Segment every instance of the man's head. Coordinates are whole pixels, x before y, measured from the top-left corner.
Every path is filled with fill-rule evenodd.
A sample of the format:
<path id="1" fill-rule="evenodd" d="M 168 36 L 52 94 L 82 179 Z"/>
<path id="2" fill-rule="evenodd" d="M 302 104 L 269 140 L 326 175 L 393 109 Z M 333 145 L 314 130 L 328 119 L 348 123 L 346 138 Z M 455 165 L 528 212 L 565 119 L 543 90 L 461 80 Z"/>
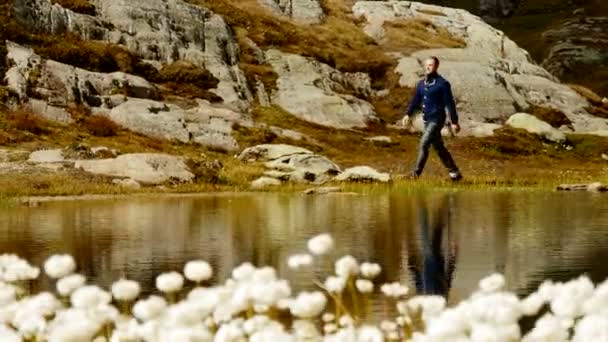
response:
<path id="1" fill-rule="evenodd" d="M 439 60 L 436 56 L 432 56 L 428 58 L 424 61 L 425 73 L 427 75 L 435 74 L 436 73 L 439 66 Z"/>

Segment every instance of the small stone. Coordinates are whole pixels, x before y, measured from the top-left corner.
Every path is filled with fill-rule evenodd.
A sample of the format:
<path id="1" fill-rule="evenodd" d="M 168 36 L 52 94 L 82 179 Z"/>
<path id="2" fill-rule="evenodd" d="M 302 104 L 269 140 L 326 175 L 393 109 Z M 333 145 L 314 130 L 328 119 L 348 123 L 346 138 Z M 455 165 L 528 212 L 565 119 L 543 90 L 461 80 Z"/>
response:
<path id="1" fill-rule="evenodd" d="M 381 173 L 374 169 L 368 166 L 357 166 L 345 170 L 339 175 L 334 178 L 336 181 L 367 182 L 383 182 L 385 183 L 391 180 L 390 174 L 386 173 Z"/>
<path id="2" fill-rule="evenodd" d="M 28 160 L 29 162 L 38 164 L 45 163 L 59 163 L 64 161 L 63 152 L 61 149 L 53 149 L 49 150 L 42 150 L 36 151 L 31 153 Z"/>
<path id="3" fill-rule="evenodd" d="M 127 179 L 114 179 L 113 182 L 114 184 L 127 188 L 136 189 L 140 189 L 141 187 L 141 185 L 136 181 L 133 179 L 129 178 Z"/>
<path id="4" fill-rule="evenodd" d="M 608 162 L 608 155 L 604 153 L 603 154 L 602 152 L 601 157 L 603 160 L 607 160 Z"/>
<path id="5" fill-rule="evenodd" d="M 393 142 L 390 136 L 374 136 L 374 137 L 364 138 L 364 140 L 368 141 L 381 146 L 388 146 L 392 144 Z"/>
<path id="6" fill-rule="evenodd" d="M 585 11 L 585 9 L 583 8 L 578 8 L 573 11 L 573 15 L 584 15 Z"/>
<path id="7" fill-rule="evenodd" d="M 320 194 L 324 194 L 340 192 L 343 191 L 338 187 L 318 187 L 314 188 L 310 188 L 303 191 L 303 194 L 307 195 Z"/>
<path id="8" fill-rule="evenodd" d="M 251 187 L 254 189 L 262 189 L 271 186 L 276 186 L 281 185 L 281 181 L 278 180 L 274 178 L 266 177 L 261 177 L 251 182 Z"/>
<path id="9" fill-rule="evenodd" d="M 599 182 L 595 182 L 588 185 L 587 190 L 591 192 L 602 192 L 608 190 L 608 187 Z"/>

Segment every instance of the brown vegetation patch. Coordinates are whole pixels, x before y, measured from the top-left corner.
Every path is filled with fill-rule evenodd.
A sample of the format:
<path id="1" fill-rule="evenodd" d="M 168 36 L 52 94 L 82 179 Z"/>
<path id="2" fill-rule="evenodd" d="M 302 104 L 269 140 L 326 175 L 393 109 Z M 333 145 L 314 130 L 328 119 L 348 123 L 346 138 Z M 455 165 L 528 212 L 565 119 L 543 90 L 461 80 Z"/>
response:
<path id="1" fill-rule="evenodd" d="M 409 19 L 387 22 L 384 23 L 386 34 L 382 41 L 382 46 L 387 49 L 403 53 L 408 54 L 424 49 L 443 48 L 461 48 L 465 47 L 465 42 L 461 39 L 454 37 L 447 29 L 434 25 L 430 20 L 415 18 L 417 19 Z"/>
<path id="2" fill-rule="evenodd" d="M 121 127 L 107 117 L 102 115 L 91 115 L 83 121 L 82 126 L 92 135 L 98 137 L 112 137 L 117 135 Z"/>
<path id="3" fill-rule="evenodd" d="M 563 125 L 571 127 L 572 123 L 567 117 L 564 113 L 556 109 L 540 106 L 531 105 L 528 112 L 532 115 L 545 122 L 549 123 L 552 127 L 559 128 Z"/>
<path id="4" fill-rule="evenodd" d="M 37 135 L 49 133 L 47 128 L 48 122 L 44 118 L 33 112 L 26 109 L 19 109 L 19 110 L 8 113 L 7 117 L 7 121 L 9 126 L 14 129 L 31 133 Z"/>
<path id="5" fill-rule="evenodd" d="M 229 25 L 235 29 L 240 28 L 246 30 L 249 38 L 262 48 L 277 48 L 285 52 L 297 54 L 313 58 L 345 72 L 354 72 L 358 71 L 367 72 L 373 75 L 383 75 L 391 63 L 391 58 L 378 48 L 377 44 L 369 37 L 351 20 L 330 17 L 323 23 L 319 25 L 298 25 L 288 20 L 276 17 L 263 8 L 254 0 L 188 0 L 194 4 L 202 5 L 223 16 Z"/>
<path id="6" fill-rule="evenodd" d="M 543 154 L 544 147 L 542 141 L 538 136 L 520 129 L 516 129 L 508 127 L 504 127 L 494 131 L 494 136 L 479 138 L 466 138 L 466 148 L 474 154 L 477 151 L 484 153 L 487 157 L 510 158 L 514 156 L 529 156 L 537 154 Z"/>

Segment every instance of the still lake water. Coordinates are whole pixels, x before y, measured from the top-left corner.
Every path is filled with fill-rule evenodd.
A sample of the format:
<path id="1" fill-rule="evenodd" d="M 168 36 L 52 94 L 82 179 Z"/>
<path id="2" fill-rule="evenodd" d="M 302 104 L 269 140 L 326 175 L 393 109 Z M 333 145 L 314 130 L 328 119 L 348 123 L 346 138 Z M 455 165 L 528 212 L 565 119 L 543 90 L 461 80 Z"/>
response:
<path id="1" fill-rule="evenodd" d="M 507 288 L 523 296 L 545 279 L 565 280 L 586 273 L 596 281 L 608 277 L 608 206 L 606 196 L 588 193 L 474 192 L 406 194 L 304 196 L 291 194 L 259 194 L 209 195 L 192 197 L 138 198 L 111 200 L 50 202 L 33 208 L 20 207 L 0 210 L 0 253 L 16 253 L 39 266 L 52 253 L 70 253 L 75 256 L 79 270 L 94 283 L 105 286 L 122 276 L 140 281 L 148 293 L 153 291 L 154 277 L 162 272 L 181 269 L 186 261 L 196 258 L 207 259 L 214 267 L 216 280 L 224 280 L 236 265 L 249 260 L 258 266 L 271 265 L 297 289 L 312 288 L 311 278 L 322 278 L 333 270 L 331 259 L 320 260 L 312 271 L 294 272 L 285 265 L 288 255 L 305 251 L 307 238 L 323 232 L 330 232 L 338 243 L 331 257 L 351 254 L 358 259 L 379 262 L 383 267 L 382 281 L 403 281 L 421 293 L 444 293 L 452 303 L 468 296 L 476 287 L 479 279 L 496 271 L 506 274 Z M 39 287 L 47 288 L 52 285 L 44 279 Z"/>

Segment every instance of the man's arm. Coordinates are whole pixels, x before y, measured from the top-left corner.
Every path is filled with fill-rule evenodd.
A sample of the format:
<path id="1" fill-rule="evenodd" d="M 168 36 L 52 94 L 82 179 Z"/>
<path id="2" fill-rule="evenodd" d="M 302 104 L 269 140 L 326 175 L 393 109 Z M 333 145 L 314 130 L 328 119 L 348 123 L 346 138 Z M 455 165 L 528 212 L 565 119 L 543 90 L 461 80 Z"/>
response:
<path id="1" fill-rule="evenodd" d="M 407 110 L 406 115 L 411 117 L 415 110 L 420 106 L 422 98 L 422 96 L 419 84 L 417 84 L 416 87 L 414 96 L 409 105 Z"/>
<path id="2" fill-rule="evenodd" d="M 451 89 L 451 87 L 450 83 L 446 81 L 445 85 L 444 86 L 444 104 L 446 105 L 450 118 L 451 123 L 455 125 L 458 125 L 458 116 L 455 103 Z"/>

